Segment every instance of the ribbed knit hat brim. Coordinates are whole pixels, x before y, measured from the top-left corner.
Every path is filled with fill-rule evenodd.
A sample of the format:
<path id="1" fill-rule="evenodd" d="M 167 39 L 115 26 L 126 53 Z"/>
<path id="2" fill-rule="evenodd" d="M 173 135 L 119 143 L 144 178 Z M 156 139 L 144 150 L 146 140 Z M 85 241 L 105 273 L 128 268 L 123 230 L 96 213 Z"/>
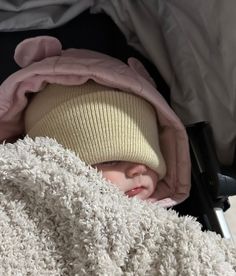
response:
<path id="1" fill-rule="evenodd" d="M 166 171 L 165 163 L 159 147 L 158 129 L 156 115 L 154 108 L 146 101 L 140 97 L 124 92 L 100 85 L 92 81 L 90 81 L 82 85 L 72 86 L 66 86 L 54 84 L 49 84 L 44 90 L 39 92 L 33 99 L 26 110 L 25 115 L 25 124 L 26 132 L 30 137 L 43 136 L 47 136 L 55 139 L 65 147 L 74 151 L 85 163 L 90 165 L 109 161 L 121 160 L 145 164 L 158 173 L 161 178 L 165 175 Z"/>

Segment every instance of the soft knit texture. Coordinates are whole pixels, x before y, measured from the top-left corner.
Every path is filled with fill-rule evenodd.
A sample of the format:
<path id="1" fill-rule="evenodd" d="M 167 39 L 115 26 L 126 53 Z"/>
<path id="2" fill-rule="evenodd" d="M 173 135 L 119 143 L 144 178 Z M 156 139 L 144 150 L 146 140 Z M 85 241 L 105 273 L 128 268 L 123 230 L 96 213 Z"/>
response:
<path id="1" fill-rule="evenodd" d="M 208 276 L 231 276 L 236 275 L 236 249 L 231 243 L 212 232 L 201 232 L 199 224 L 190 217 L 180 217 L 173 211 L 165 209 L 157 205 L 124 196 L 116 187 L 102 179 L 101 175 L 92 168 L 85 166 L 75 154 L 65 149 L 52 139 L 42 138 L 31 139 L 27 137 L 12 144 L 0 144 L 0 275 L 112 275 L 138 275 L 187 276 L 191 275 Z"/>
<path id="2" fill-rule="evenodd" d="M 68 86 L 55 84 L 49 84 L 41 91 L 34 96 L 25 111 L 25 124 L 26 132 L 31 138 L 40 137 L 47 137 L 54 138 L 65 147 L 74 151 L 86 164 L 91 165 L 109 161 L 120 160 L 144 164 L 158 173 L 160 180 L 166 175 L 166 166 L 159 145 L 157 114 L 151 104 L 139 96 L 102 85 L 98 84 L 93 81 L 89 81 L 81 85 Z"/>

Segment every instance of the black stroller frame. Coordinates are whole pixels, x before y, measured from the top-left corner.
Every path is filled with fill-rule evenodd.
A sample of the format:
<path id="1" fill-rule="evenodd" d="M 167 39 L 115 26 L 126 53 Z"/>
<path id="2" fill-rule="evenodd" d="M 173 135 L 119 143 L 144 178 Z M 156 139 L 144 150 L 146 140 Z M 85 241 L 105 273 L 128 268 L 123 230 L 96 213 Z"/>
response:
<path id="1" fill-rule="evenodd" d="M 197 217 L 202 226 L 202 230 L 209 230 L 214 231 L 227 239 L 232 239 L 232 236 L 226 220 L 223 213 L 231 206 L 227 197 L 236 195 L 236 179 L 233 173 L 234 169 L 234 166 L 221 168 L 215 151 L 214 140 L 210 124 L 206 122 L 200 122 L 187 127 L 187 131 L 189 139 L 192 168 L 192 185 L 191 196 L 194 198 L 192 202 L 192 215 Z M 189 200 L 185 201 L 182 207 L 178 206 L 176 209 L 183 213 L 183 208 L 186 208 L 186 204 Z"/>

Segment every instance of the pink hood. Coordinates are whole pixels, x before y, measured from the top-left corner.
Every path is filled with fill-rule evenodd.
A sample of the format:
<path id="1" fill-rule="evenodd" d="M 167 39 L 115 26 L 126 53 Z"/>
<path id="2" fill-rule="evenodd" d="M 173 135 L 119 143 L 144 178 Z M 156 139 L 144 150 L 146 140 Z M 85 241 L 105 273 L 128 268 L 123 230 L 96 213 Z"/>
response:
<path id="1" fill-rule="evenodd" d="M 23 112 L 27 104 L 27 100 L 26 93 L 32 92 L 38 92 L 48 83 L 54 83 L 66 85 L 76 85 L 85 83 L 88 79 L 92 79 L 98 83 L 142 96 L 155 107 L 158 116 L 159 124 L 160 146 L 167 165 L 167 175 L 158 183 L 157 196 L 158 202 L 164 206 L 171 206 L 181 202 L 188 197 L 190 188 L 190 162 L 188 140 L 185 129 L 181 122 L 157 90 L 155 89 L 153 81 L 141 63 L 134 58 L 128 58 L 128 65 L 112 57 L 93 51 L 81 49 L 72 49 L 62 50 L 61 44 L 56 38 L 47 36 L 26 39 L 18 45 L 15 51 L 15 61 L 23 68 L 10 76 L 4 81 L 0 87 L 0 141 L 13 137 L 16 137 L 24 133 Z"/>

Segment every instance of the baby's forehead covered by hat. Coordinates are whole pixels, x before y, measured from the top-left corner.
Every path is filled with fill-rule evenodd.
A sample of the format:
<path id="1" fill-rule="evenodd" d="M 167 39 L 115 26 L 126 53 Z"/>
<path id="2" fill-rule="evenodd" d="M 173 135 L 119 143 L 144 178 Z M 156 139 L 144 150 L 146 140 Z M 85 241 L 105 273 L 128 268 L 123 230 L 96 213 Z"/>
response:
<path id="1" fill-rule="evenodd" d="M 81 159 L 90 165 L 114 160 L 120 160 L 141 163 L 146 165 L 158 173 L 161 178 L 164 177 L 166 170 L 165 162 L 160 149 L 159 144 L 157 121 L 155 109 L 147 101 L 136 95 L 98 84 L 93 81 L 89 81 L 83 85 L 71 86 L 66 86 L 55 84 L 51 84 L 45 87 L 45 89 L 36 95 L 28 107 L 25 113 L 25 123 L 26 131 L 31 137 L 42 136 L 48 136 L 54 138 L 61 144 L 77 153 Z"/>

